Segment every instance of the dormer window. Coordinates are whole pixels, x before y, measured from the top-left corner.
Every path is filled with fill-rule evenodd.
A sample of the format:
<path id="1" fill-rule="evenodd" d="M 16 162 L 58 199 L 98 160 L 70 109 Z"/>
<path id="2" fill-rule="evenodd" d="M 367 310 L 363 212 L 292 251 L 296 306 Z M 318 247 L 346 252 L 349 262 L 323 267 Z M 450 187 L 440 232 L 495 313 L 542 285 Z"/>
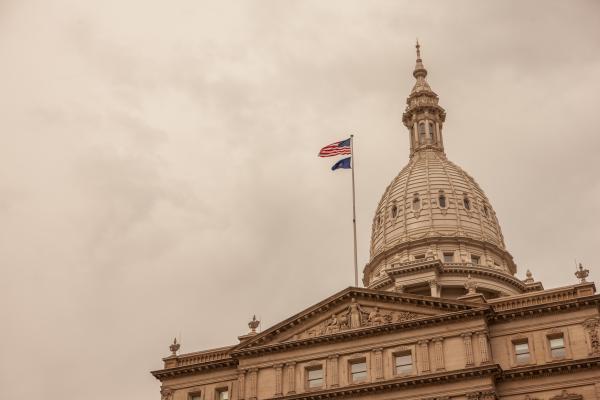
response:
<path id="1" fill-rule="evenodd" d="M 426 134 L 425 129 L 425 123 L 421 122 L 418 126 L 419 139 L 419 143 L 421 144 L 425 143 Z"/>
<path id="2" fill-rule="evenodd" d="M 463 199 L 464 208 L 467 210 L 470 210 L 471 208 L 471 204 L 470 200 L 466 194 Z"/>
<path id="3" fill-rule="evenodd" d="M 392 218 L 396 218 L 398 213 L 398 209 L 396 205 L 397 204 L 394 204 L 391 209 L 391 216 Z"/>
<path id="4" fill-rule="evenodd" d="M 439 193 L 438 200 L 440 208 L 446 208 L 446 198 L 445 194 L 443 190 L 440 190 Z"/>
<path id="5" fill-rule="evenodd" d="M 483 212 L 486 218 L 489 217 L 489 213 L 488 209 L 486 205 L 483 205 Z"/>
<path id="6" fill-rule="evenodd" d="M 413 197 L 412 203 L 413 211 L 419 211 L 421 207 L 421 205 L 420 198 L 418 193 L 415 193 Z"/>

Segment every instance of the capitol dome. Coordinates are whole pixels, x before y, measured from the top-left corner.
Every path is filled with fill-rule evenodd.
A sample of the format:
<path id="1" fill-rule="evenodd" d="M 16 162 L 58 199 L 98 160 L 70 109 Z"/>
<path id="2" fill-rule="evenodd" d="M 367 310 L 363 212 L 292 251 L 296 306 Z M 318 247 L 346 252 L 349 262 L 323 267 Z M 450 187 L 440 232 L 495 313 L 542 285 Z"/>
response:
<path id="1" fill-rule="evenodd" d="M 427 73 L 420 56 L 420 49 L 417 43 L 417 62 L 413 73 L 416 82 L 408 98 L 403 121 L 408 130 L 410 142 L 410 160 L 386 189 L 376 209 L 373 220 L 369 262 L 364 269 L 363 282 L 366 287 L 445 297 L 460 297 L 469 294 L 490 298 L 516 294 L 535 289 L 531 278 L 523 281 L 514 277 L 516 266 L 506 247 L 496 214 L 484 192 L 471 176 L 447 158 L 444 152 L 442 131 L 446 115 L 445 110 L 438 104 L 439 98 L 431 89 L 426 79 Z"/>

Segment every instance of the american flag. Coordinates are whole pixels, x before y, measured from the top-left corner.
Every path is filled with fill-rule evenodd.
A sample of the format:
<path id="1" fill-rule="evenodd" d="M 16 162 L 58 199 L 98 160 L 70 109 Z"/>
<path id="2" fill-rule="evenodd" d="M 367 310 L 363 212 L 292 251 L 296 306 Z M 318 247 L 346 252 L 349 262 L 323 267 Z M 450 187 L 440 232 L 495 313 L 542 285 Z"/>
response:
<path id="1" fill-rule="evenodd" d="M 351 139 L 349 138 L 347 139 L 333 143 L 322 148 L 317 156 L 321 157 L 329 157 L 339 155 L 351 155 Z"/>

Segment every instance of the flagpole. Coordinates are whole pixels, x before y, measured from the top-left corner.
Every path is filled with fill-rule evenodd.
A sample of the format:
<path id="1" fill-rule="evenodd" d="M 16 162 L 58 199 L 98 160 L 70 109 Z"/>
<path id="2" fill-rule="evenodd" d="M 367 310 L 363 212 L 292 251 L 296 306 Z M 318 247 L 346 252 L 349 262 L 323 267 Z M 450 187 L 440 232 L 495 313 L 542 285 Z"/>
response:
<path id="1" fill-rule="evenodd" d="M 357 244 L 356 221 L 355 196 L 355 179 L 354 175 L 355 163 L 355 157 L 353 149 L 354 135 L 350 135 L 351 152 L 352 158 L 351 162 L 352 162 L 351 168 L 352 180 L 352 196 L 353 218 L 353 228 L 354 250 L 354 258 L 355 286 L 358 287 L 358 276 L 357 253 Z"/>

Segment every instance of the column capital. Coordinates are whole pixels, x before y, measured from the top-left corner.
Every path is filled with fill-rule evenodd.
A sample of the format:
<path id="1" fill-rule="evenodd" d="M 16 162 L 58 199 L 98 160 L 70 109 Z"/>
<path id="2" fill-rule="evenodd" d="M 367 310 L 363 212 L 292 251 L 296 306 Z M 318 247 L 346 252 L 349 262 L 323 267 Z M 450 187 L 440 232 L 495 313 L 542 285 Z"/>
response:
<path id="1" fill-rule="evenodd" d="M 296 362 L 294 361 L 289 361 L 291 362 L 287 362 L 286 361 L 285 366 L 292 367 L 290 366 L 295 366 L 296 364 Z"/>
<path id="2" fill-rule="evenodd" d="M 339 354 L 332 354 L 328 356 L 328 359 L 337 359 L 339 358 Z"/>
<path id="3" fill-rule="evenodd" d="M 278 369 L 282 368 L 285 365 L 281 363 L 276 363 L 278 364 L 273 364 L 273 368 Z"/>

